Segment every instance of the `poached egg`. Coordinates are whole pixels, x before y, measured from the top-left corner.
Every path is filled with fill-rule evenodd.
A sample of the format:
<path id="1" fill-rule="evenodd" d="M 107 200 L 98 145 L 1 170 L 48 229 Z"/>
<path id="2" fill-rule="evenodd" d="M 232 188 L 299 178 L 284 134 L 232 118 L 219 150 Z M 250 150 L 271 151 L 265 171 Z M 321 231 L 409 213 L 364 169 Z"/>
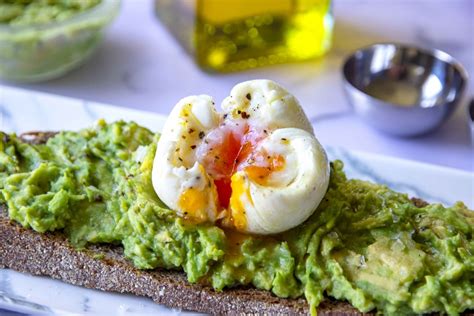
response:
<path id="1" fill-rule="evenodd" d="M 211 222 L 246 233 L 263 234 L 274 234 L 290 229 L 304 222 L 316 209 L 326 192 L 329 181 L 329 163 L 325 152 L 314 135 L 312 127 L 296 98 L 276 83 L 268 80 L 254 80 L 237 84 L 222 104 L 223 113 L 216 112 L 214 100 L 208 95 L 191 96 L 180 100 L 168 117 L 158 143 L 152 171 L 152 184 L 159 198 L 180 216 L 195 223 Z"/>

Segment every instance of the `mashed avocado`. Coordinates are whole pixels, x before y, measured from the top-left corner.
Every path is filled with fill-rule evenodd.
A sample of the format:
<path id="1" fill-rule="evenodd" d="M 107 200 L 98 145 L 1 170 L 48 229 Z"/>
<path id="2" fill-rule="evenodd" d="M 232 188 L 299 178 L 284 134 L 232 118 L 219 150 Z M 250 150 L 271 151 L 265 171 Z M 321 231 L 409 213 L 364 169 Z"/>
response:
<path id="1" fill-rule="evenodd" d="M 90 9 L 100 3 L 102 0 L 0 0 L 0 24 L 5 24 L 18 26 L 23 25 L 33 25 L 44 24 L 53 22 L 62 21 Z"/>
<path id="2" fill-rule="evenodd" d="M 83 247 L 90 243 L 112 243 L 124 246 L 125 254 L 139 269 L 152 269 L 158 267 L 184 270 L 189 281 L 210 284 L 217 290 L 244 284 L 251 284 L 258 288 L 268 290 L 281 297 L 305 296 L 314 314 L 324 294 L 349 302 L 363 312 L 375 309 L 385 314 L 407 314 L 439 311 L 454 315 L 474 307 L 474 243 L 473 236 L 474 214 L 460 202 L 449 208 L 438 204 L 416 207 L 406 195 L 391 191 L 387 187 L 362 181 L 346 179 L 341 161 L 332 162 L 330 186 L 325 198 L 312 217 L 296 228 L 278 235 L 262 237 L 239 234 L 210 225 L 192 225 L 175 216 L 156 196 L 151 183 L 151 170 L 158 136 L 134 123 L 117 122 L 109 125 L 101 121 L 95 127 L 77 132 L 62 132 L 43 145 L 24 144 L 14 135 L 0 134 L 0 201 L 7 204 L 10 218 L 39 232 L 63 230 L 76 247 Z"/>
<path id="3" fill-rule="evenodd" d="M 120 0 L 0 0 L 0 78 L 12 81 L 30 82 L 46 80 L 59 76 L 83 63 L 94 51 L 103 37 L 104 29 L 115 16 L 119 8 Z"/>

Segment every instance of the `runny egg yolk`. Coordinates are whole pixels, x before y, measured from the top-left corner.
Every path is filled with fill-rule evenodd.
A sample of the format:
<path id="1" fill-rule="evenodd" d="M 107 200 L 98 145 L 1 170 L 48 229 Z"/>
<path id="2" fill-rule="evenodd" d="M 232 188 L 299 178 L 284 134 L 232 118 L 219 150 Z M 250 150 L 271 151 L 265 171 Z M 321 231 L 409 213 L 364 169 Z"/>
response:
<path id="1" fill-rule="evenodd" d="M 205 192 L 198 190 L 194 188 L 188 188 L 181 194 L 179 199 L 178 204 L 183 213 L 182 215 L 186 218 L 190 219 L 198 223 L 206 221 L 207 217 L 206 202 L 208 198 Z"/>
<path id="2" fill-rule="evenodd" d="M 285 166 L 285 162 L 284 158 L 280 155 L 272 156 L 259 153 L 256 157 L 263 157 L 263 163 L 257 164 L 251 164 L 244 167 L 243 169 L 249 178 L 254 182 L 259 184 L 263 186 L 268 184 L 268 178 L 273 172 L 282 170 Z"/>
<path id="3" fill-rule="evenodd" d="M 244 203 L 242 203 L 242 199 L 245 198 L 249 201 L 248 202 L 253 204 L 248 188 L 245 184 L 244 177 L 241 173 L 235 173 L 232 177 L 231 186 L 232 194 L 230 198 L 230 224 L 240 231 L 244 231 L 246 229 L 247 225 L 246 213 Z"/>
<path id="4" fill-rule="evenodd" d="M 272 155 L 257 149 L 258 143 L 267 136 L 267 130 L 257 131 L 241 121 L 225 121 L 222 125 L 209 133 L 205 138 L 198 151 L 198 160 L 213 179 L 215 184 L 221 209 L 229 209 L 231 225 L 239 230 L 244 231 L 247 224 L 245 209 L 242 199 L 246 199 L 248 203 L 253 203 L 250 195 L 249 188 L 245 184 L 245 177 L 260 185 L 267 185 L 267 181 L 272 172 L 282 170 L 285 165 L 285 159 L 279 155 Z"/>

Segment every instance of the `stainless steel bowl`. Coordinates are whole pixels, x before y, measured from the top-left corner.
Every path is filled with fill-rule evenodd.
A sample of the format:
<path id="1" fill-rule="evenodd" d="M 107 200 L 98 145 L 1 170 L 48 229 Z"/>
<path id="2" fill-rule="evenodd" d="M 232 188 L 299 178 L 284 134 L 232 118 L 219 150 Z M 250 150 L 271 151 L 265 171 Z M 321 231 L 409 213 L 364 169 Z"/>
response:
<path id="1" fill-rule="evenodd" d="M 461 99 L 467 83 L 467 74 L 463 67 L 456 60 L 446 53 L 438 50 L 427 50 L 405 45 L 388 44 L 377 44 L 358 50 L 345 61 L 343 68 L 344 85 L 346 93 L 357 114 L 373 127 L 390 134 L 400 136 L 413 136 L 422 134 L 432 130 L 438 126 L 450 116 Z"/>

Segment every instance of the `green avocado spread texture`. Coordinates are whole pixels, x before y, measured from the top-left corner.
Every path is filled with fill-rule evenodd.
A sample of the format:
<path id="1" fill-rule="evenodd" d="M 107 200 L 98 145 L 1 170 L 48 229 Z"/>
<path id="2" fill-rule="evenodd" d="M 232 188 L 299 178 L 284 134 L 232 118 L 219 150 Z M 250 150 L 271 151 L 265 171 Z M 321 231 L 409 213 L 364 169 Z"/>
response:
<path id="1" fill-rule="evenodd" d="M 134 123 L 118 122 L 110 124 L 100 121 L 94 127 L 77 132 L 62 132 L 40 145 L 26 144 L 14 135 L 0 134 L 0 202 L 7 205 L 9 218 L 38 232 L 63 231 L 79 250 L 90 243 L 110 243 L 123 246 L 125 255 L 139 269 L 167 268 L 184 270 L 190 282 L 208 284 L 218 291 L 240 285 L 249 285 L 273 292 L 276 296 L 294 298 L 305 295 L 314 314 L 325 295 L 348 301 L 362 312 L 374 310 L 389 315 L 424 313 L 438 311 L 452 315 L 474 308 L 474 242 L 473 237 L 474 213 L 460 202 L 448 208 L 436 203 L 418 208 L 405 194 L 395 192 L 384 186 L 358 180 L 346 179 L 341 161 L 332 162 L 330 185 L 325 197 L 313 215 L 300 226 L 281 234 L 263 237 L 238 234 L 210 224 L 191 224 L 178 217 L 157 198 L 151 183 L 152 164 L 159 136 Z"/>
<path id="2" fill-rule="evenodd" d="M 62 21 L 92 8 L 101 2 L 101 0 L 0 0 L 0 24 L 5 24 L 18 26 L 23 25 L 32 25 L 45 24 L 53 22 Z"/>

